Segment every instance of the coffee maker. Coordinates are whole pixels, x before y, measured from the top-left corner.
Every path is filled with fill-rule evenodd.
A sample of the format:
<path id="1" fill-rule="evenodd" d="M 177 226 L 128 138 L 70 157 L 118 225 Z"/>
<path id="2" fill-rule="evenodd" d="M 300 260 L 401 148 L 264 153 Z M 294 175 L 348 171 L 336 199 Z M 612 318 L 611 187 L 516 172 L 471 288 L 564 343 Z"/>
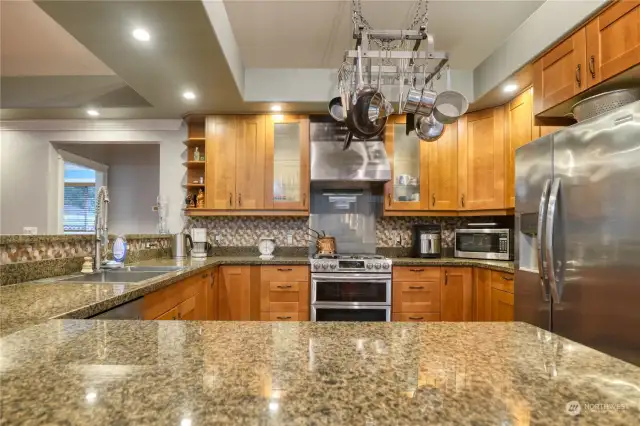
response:
<path id="1" fill-rule="evenodd" d="M 441 258 L 441 225 L 413 225 L 413 257 L 422 258 Z"/>
<path id="2" fill-rule="evenodd" d="M 208 249 L 210 245 L 207 240 L 207 228 L 191 228 L 191 236 L 193 243 L 193 247 L 191 251 L 191 259 L 206 259 L 207 255 Z"/>

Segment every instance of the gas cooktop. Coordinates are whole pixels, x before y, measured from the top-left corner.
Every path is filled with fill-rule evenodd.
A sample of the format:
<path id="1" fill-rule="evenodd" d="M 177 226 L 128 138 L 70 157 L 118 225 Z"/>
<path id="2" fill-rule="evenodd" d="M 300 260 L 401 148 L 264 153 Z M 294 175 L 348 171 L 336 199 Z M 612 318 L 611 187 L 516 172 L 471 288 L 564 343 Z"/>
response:
<path id="1" fill-rule="evenodd" d="M 372 273 L 381 273 L 390 274 L 392 263 L 391 259 L 379 255 L 371 254 L 316 254 L 312 256 L 310 261 L 312 273 L 323 273 L 327 272 L 334 273 L 355 273 L 359 272 Z"/>

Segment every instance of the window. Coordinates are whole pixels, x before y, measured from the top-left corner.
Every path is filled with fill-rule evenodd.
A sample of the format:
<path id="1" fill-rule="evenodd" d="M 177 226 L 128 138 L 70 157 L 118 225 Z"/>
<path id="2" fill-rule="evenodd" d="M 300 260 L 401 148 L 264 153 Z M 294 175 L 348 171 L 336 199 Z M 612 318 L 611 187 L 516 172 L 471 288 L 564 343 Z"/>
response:
<path id="1" fill-rule="evenodd" d="M 91 233 L 95 232 L 95 205 L 96 185 L 96 171 L 92 169 L 69 162 L 64 162 L 64 215 L 63 230 L 65 234 L 70 234 Z"/>

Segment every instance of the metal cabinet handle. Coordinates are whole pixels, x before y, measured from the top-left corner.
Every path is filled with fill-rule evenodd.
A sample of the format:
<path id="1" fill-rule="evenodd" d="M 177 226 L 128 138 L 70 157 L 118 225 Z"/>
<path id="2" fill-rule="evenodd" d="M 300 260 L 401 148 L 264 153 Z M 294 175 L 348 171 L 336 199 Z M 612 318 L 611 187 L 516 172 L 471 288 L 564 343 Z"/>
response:
<path id="1" fill-rule="evenodd" d="M 424 318 L 422 317 L 409 317 L 410 320 L 421 320 Z"/>
<path id="2" fill-rule="evenodd" d="M 278 285 L 277 288 L 285 289 L 286 288 L 290 288 L 293 286 L 291 285 Z"/>
<path id="3" fill-rule="evenodd" d="M 445 279 L 444 284 L 447 285 L 448 285 L 448 271 L 445 270 Z"/>
<path id="4" fill-rule="evenodd" d="M 463 207 L 464 209 L 465 205 L 465 196 L 466 195 L 462 194 L 461 199 L 461 207 Z"/>
<path id="5" fill-rule="evenodd" d="M 415 290 L 422 289 L 425 287 L 423 286 L 409 286 L 409 289 Z"/>
<path id="6" fill-rule="evenodd" d="M 238 205 L 241 206 L 242 204 L 241 193 L 239 193 L 238 196 Z"/>
<path id="7" fill-rule="evenodd" d="M 512 281 L 515 279 L 512 277 L 501 276 L 502 279 L 506 281 Z"/>
<path id="8" fill-rule="evenodd" d="M 305 207 L 306 205 L 306 193 L 303 193 L 302 200 L 302 206 Z"/>
<path id="9" fill-rule="evenodd" d="M 178 315 L 178 319 L 182 319 L 181 314 L 179 311 Z"/>
<path id="10" fill-rule="evenodd" d="M 391 193 L 388 193 L 387 197 L 388 201 L 388 205 L 390 208 L 391 204 Z"/>
<path id="11" fill-rule="evenodd" d="M 207 273 L 205 274 L 204 275 L 203 273 L 202 278 L 207 278 L 209 274 Z"/>
<path id="12" fill-rule="evenodd" d="M 229 196 L 229 206 L 232 207 L 232 194 L 230 191 Z"/>
<path id="13" fill-rule="evenodd" d="M 596 75 L 595 66 L 595 56 L 593 55 L 590 56 L 589 66 L 589 70 L 591 74 L 593 79 L 595 79 Z"/>
<path id="14" fill-rule="evenodd" d="M 433 192 L 432 197 L 432 206 L 435 206 L 436 202 L 435 192 L 434 194 Z"/>
<path id="15" fill-rule="evenodd" d="M 172 320 L 176 320 L 176 316 L 174 316 L 173 315 Z"/>
<path id="16" fill-rule="evenodd" d="M 412 272 L 422 272 L 425 270 L 423 269 L 408 269 Z"/>
<path id="17" fill-rule="evenodd" d="M 582 82 L 581 79 L 581 64 L 577 64 L 576 69 L 576 78 L 577 86 L 580 87 Z"/>
<path id="18" fill-rule="evenodd" d="M 292 271 L 292 268 L 277 268 L 277 270 L 283 272 Z"/>
<path id="19" fill-rule="evenodd" d="M 279 316 L 276 318 L 282 320 L 291 319 L 291 316 L 287 316 L 281 317 L 283 316 Z"/>

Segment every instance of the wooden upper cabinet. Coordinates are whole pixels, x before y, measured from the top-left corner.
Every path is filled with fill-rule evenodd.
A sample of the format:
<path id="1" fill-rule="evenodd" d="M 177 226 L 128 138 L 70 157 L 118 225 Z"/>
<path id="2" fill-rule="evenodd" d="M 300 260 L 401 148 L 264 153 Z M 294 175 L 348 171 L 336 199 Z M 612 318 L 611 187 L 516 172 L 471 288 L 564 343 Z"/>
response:
<path id="1" fill-rule="evenodd" d="M 534 113 L 538 114 L 571 98 L 588 87 L 586 63 L 586 31 L 583 27 L 551 50 L 534 63 L 533 73 L 534 105 Z"/>
<path id="2" fill-rule="evenodd" d="M 435 142 L 425 142 L 428 149 L 428 181 L 429 191 L 428 206 L 430 210 L 456 210 L 458 203 L 458 156 L 457 142 L 458 138 L 457 124 L 446 125 L 443 135 Z"/>
<path id="3" fill-rule="evenodd" d="M 309 120 L 307 116 L 285 115 L 267 115 L 266 120 L 266 134 L 264 194 L 264 208 L 274 210 L 309 210 L 310 185 L 309 180 L 309 144 Z M 260 179 L 247 183 L 255 186 Z"/>
<path id="4" fill-rule="evenodd" d="M 620 1 L 605 10 L 586 25 L 586 53 L 588 67 L 586 77 L 588 87 L 593 86 L 624 71 L 640 62 L 640 1 Z"/>
<path id="5" fill-rule="evenodd" d="M 265 164 L 265 116 L 261 115 L 238 116 L 237 123 L 237 136 L 235 141 L 236 161 L 235 180 L 236 196 L 235 208 L 242 210 L 255 210 L 264 208 L 264 186 L 259 184 L 264 178 Z M 226 143 L 233 143 L 232 139 Z"/>
<path id="6" fill-rule="evenodd" d="M 506 208 L 515 208 L 515 150 L 537 138 L 538 131 L 535 126 L 533 121 L 532 98 L 532 89 L 529 89 L 524 92 L 509 102 L 507 111 L 506 142 Z"/>
<path id="7" fill-rule="evenodd" d="M 429 177 L 428 168 L 428 143 L 421 141 L 414 132 L 407 136 L 405 132 L 406 120 L 405 114 L 389 117 L 385 131 L 385 145 L 392 169 L 392 179 L 385 184 L 385 192 L 384 209 L 391 211 L 404 211 L 425 210 L 429 209 L 429 190 L 428 183 Z"/>
<path id="8" fill-rule="evenodd" d="M 205 124 L 206 142 L 206 186 L 207 190 L 205 202 L 207 208 L 219 210 L 236 209 L 236 146 L 238 121 L 236 116 L 207 116 Z"/>
<path id="9" fill-rule="evenodd" d="M 505 209 L 505 140 L 504 136 L 505 124 L 504 106 L 498 107 L 470 113 L 458 120 L 458 198 L 457 206 L 458 210 L 482 210 Z"/>
<path id="10" fill-rule="evenodd" d="M 472 296 L 473 290 L 472 268 L 448 267 L 443 267 L 441 270 L 441 321 L 471 321 L 473 316 Z"/>

